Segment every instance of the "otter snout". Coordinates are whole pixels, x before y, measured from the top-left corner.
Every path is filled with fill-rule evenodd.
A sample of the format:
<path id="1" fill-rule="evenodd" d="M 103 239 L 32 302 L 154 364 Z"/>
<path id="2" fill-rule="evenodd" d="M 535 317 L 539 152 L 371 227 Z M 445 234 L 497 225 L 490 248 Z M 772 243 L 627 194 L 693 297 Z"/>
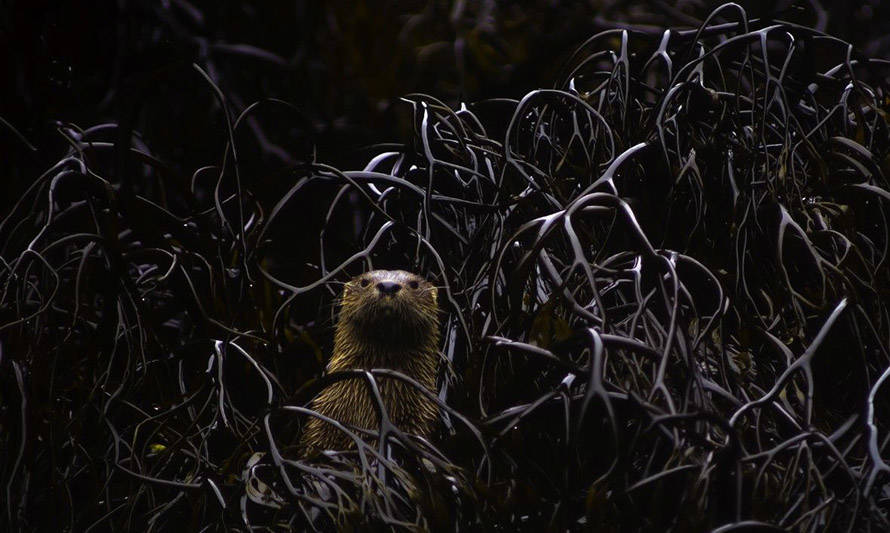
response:
<path id="1" fill-rule="evenodd" d="M 391 296 L 397 294 L 401 290 L 402 286 L 401 284 L 393 281 L 382 281 L 376 284 L 377 290 L 383 295 L 387 295 Z"/>
<path id="2" fill-rule="evenodd" d="M 418 275 L 401 270 L 375 270 L 360 275 L 347 282 L 340 300 L 341 305 L 340 320 L 355 325 L 363 330 L 362 335 L 366 335 L 369 340 L 382 336 L 388 340 L 393 338 L 392 331 L 399 331 L 396 337 L 402 341 L 410 340 L 411 332 L 422 329 L 417 323 L 422 322 L 437 322 L 437 292 L 436 287 Z"/>

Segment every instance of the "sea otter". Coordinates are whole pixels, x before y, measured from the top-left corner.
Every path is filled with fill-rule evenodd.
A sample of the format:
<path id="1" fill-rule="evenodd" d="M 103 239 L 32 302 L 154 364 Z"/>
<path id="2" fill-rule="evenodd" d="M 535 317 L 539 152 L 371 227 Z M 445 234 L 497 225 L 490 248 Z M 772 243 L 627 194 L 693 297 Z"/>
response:
<path id="1" fill-rule="evenodd" d="M 431 393 L 435 390 L 438 365 L 439 322 L 436 287 L 421 277 L 405 271 L 374 270 L 358 276 L 345 284 L 341 298 L 333 353 L 327 368 L 328 373 L 354 369 L 392 369 L 403 373 L 417 381 Z M 339 422 L 371 430 L 378 430 L 379 419 L 374 398 L 365 378 L 348 378 L 329 385 L 312 402 L 312 409 Z M 376 376 L 384 406 L 392 423 L 406 433 L 427 437 L 433 429 L 438 413 L 437 405 L 415 386 L 396 378 Z M 308 457 L 327 449 L 344 450 L 354 446 L 352 439 L 332 425 L 312 416 L 308 421 L 300 442 L 301 455 Z"/>

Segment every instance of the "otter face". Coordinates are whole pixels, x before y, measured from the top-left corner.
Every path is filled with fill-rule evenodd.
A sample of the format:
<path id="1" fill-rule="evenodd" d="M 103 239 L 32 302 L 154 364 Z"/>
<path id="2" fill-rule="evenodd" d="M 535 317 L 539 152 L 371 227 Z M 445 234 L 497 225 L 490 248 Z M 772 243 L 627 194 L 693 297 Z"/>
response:
<path id="1" fill-rule="evenodd" d="M 356 334 L 366 339 L 389 344 L 401 344 L 422 342 L 422 332 L 438 331 L 437 288 L 420 276 L 401 270 L 392 271 L 376 270 L 355 277 L 345 285 L 341 299 L 340 323 L 353 327 Z"/>

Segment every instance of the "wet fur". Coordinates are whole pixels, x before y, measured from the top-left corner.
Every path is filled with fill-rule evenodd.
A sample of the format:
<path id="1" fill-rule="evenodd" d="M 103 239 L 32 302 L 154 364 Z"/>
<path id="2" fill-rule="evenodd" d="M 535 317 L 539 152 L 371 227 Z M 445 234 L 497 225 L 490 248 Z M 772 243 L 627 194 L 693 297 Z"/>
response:
<path id="1" fill-rule="evenodd" d="M 423 279 L 406 271 L 371 271 L 355 278 L 345 285 L 342 293 L 333 354 L 327 368 L 328 373 L 346 370 L 384 368 L 400 371 L 416 380 L 431 392 L 435 390 L 438 361 L 439 323 L 436 287 Z M 373 430 L 379 429 L 379 420 L 372 392 L 365 378 L 349 378 L 329 385 L 315 398 L 311 406 L 313 410 L 346 424 Z M 438 411 L 437 405 L 414 386 L 398 379 L 376 376 L 378 387 L 391 421 L 402 431 L 426 437 L 434 427 Z M 308 421 L 300 442 L 303 456 L 311 456 L 325 449 L 344 450 L 355 446 L 351 439 L 332 425 L 312 416 Z M 377 288 L 379 282 L 397 282 L 403 287 L 393 296 L 382 295 Z M 410 287 L 412 282 L 417 282 L 417 288 Z M 362 286 L 362 280 L 367 280 L 367 286 Z"/>

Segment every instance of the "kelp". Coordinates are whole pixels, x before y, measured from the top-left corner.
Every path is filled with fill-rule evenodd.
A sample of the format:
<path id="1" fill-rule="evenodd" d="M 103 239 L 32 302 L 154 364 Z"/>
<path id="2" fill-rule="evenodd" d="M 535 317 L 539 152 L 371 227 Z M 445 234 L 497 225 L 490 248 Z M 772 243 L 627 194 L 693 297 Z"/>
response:
<path id="1" fill-rule="evenodd" d="M 39 176 L 0 225 L 0 314 L 4 524 L 37 529 L 264 530 L 355 528 L 649 531 L 878 531 L 887 528 L 889 324 L 888 205 L 888 62 L 861 56 L 843 40 L 791 22 L 751 20 L 740 6 L 726 3 L 694 30 L 639 31 L 632 27 L 605 30 L 582 44 L 551 89 L 451 106 L 426 93 L 405 95 L 413 133 L 404 143 L 374 146 L 365 168 L 347 171 L 311 158 L 285 169 L 286 190 L 272 203 L 251 192 L 262 179 L 240 167 L 238 137 L 258 105 L 236 114 L 212 76 L 196 65 L 194 75 L 216 99 L 224 124 L 219 161 L 183 176 L 122 124 L 58 127 L 68 152 Z M 364 269 L 398 267 L 418 271 L 438 285 L 443 316 L 441 388 L 430 396 L 441 406 L 442 427 L 431 441 L 403 433 L 385 417 L 375 433 L 342 426 L 356 446 L 309 461 L 293 449 L 313 395 L 334 380 L 362 379 L 385 412 L 376 387 L 380 375 L 421 386 L 396 371 L 381 369 L 321 375 L 341 283 Z M 263 507 L 245 496 L 244 466 L 257 451 L 275 503 Z"/>

